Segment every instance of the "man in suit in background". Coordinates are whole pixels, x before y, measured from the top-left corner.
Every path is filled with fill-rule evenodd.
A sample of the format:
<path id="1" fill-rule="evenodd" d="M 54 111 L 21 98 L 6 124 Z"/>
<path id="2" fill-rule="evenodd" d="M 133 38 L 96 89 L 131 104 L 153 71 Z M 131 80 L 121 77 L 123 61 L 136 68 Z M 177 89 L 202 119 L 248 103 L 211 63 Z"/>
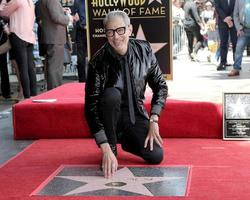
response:
<path id="1" fill-rule="evenodd" d="M 86 76 L 86 66 L 85 61 L 86 63 L 86 51 L 87 45 L 86 32 L 86 28 L 85 9 L 85 0 L 75 0 L 74 3 L 73 10 L 73 14 L 77 15 L 75 19 L 77 21 L 76 24 L 76 36 L 77 56 L 77 64 L 78 76 L 79 82 L 85 82 Z"/>
<path id="2" fill-rule="evenodd" d="M 66 42 L 66 28 L 69 23 L 73 21 L 73 17 L 69 13 L 66 15 L 66 11 L 61 5 L 59 0 L 38 0 L 41 1 L 41 17 L 42 37 L 42 41 L 45 45 L 46 50 L 47 66 L 47 89 L 49 90 L 61 85 L 62 83 L 63 74 L 64 54 L 64 45 Z"/>
<path id="3" fill-rule="evenodd" d="M 233 14 L 235 2 L 235 0 L 215 0 L 215 7 L 218 17 L 218 25 L 220 38 L 221 42 L 220 41 L 221 60 L 219 65 L 216 70 L 225 70 L 225 69 L 227 65 L 227 58 L 229 42 L 229 33 L 232 44 L 233 50 L 233 55 L 234 57 L 236 47 L 237 39 L 237 32 L 234 23 L 233 18 Z"/>

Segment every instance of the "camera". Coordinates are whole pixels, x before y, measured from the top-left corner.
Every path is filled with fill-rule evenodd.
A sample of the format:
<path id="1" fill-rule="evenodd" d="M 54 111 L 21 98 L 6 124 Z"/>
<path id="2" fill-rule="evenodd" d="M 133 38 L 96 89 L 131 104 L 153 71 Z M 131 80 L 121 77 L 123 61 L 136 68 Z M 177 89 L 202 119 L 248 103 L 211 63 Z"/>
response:
<path id="1" fill-rule="evenodd" d="M 8 23 L 7 23 L 2 19 L 0 19 L 0 28 L 2 28 L 4 32 L 8 35 L 10 34 L 9 27 L 8 28 Z"/>
<path id="2" fill-rule="evenodd" d="M 0 27 L 4 29 L 7 25 L 8 27 L 8 24 L 3 21 L 5 20 L 1 19 L 0 20 Z"/>

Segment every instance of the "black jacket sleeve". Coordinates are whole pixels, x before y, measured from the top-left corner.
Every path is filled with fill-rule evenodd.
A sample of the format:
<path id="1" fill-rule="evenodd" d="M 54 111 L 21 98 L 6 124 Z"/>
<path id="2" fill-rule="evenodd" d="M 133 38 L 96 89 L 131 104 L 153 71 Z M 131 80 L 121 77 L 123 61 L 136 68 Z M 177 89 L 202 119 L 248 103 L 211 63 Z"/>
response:
<path id="1" fill-rule="evenodd" d="M 96 142 L 98 145 L 107 142 L 107 138 L 104 129 L 103 124 L 100 118 L 99 113 L 99 108 L 101 95 L 102 91 L 101 84 L 101 75 L 97 69 L 96 65 L 95 64 L 94 66 L 92 62 L 89 63 L 88 73 L 88 77 L 86 81 L 85 90 L 85 114 L 90 130 L 94 137 Z"/>
<path id="2" fill-rule="evenodd" d="M 149 70 L 148 79 L 148 83 L 153 92 L 153 96 L 151 102 L 151 115 L 154 114 L 158 115 L 159 117 L 161 111 L 164 107 L 165 103 L 168 93 L 168 87 L 160 68 L 160 67 L 156 58 L 150 47 L 150 54 L 149 54 L 151 58 L 151 66 Z"/>

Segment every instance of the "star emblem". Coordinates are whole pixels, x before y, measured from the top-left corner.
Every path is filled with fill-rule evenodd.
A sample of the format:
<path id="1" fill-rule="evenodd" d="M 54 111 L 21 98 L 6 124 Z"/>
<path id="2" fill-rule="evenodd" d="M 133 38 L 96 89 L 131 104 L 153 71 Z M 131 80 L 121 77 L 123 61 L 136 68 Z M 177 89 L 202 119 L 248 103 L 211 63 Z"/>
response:
<path id="1" fill-rule="evenodd" d="M 250 109 L 249 98 L 250 100 L 249 96 L 232 95 L 228 95 L 226 99 L 226 112 L 227 118 L 237 119 L 242 118 L 240 119 L 245 119 L 249 118 L 250 114 Z"/>
<path id="2" fill-rule="evenodd" d="M 155 1 L 160 2 L 158 3 L 162 4 L 162 1 L 160 0 L 149 0 L 148 6 L 149 5 Z"/>
<path id="3" fill-rule="evenodd" d="M 163 181 L 172 180 L 184 179 L 184 177 L 177 176 L 163 177 L 140 177 L 136 176 L 126 167 L 125 167 L 118 170 L 111 179 L 107 179 L 102 176 L 57 176 L 57 177 L 74 181 L 82 182 L 85 185 L 82 185 L 75 189 L 63 195 L 66 196 L 74 196 L 81 193 L 89 192 L 93 191 L 109 189 L 114 190 L 121 190 L 127 192 L 135 193 L 140 195 L 149 196 L 154 196 L 148 189 L 144 184 L 151 183 L 155 183 Z"/>
<path id="4" fill-rule="evenodd" d="M 233 103 L 229 105 L 229 109 L 231 110 L 232 117 L 235 118 L 235 117 L 238 118 L 236 117 L 241 118 L 245 118 L 247 116 L 246 111 L 246 109 L 248 105 L 243 102 L 242 102 L 240 98 L 238 98 L 236 102 L 237 103 Z"/>
<path id="5" fill-rule="evenodd" d="M 152 47 L 153 53 L 154 53 L 158 52 L 160 49 L 164 47 L 167 43 L 150 43 L 151 49 Z M 140 24 L 136 35 L 136 39 L 145 40 L 146 40 L 146 38 L 141 25 Z"/>

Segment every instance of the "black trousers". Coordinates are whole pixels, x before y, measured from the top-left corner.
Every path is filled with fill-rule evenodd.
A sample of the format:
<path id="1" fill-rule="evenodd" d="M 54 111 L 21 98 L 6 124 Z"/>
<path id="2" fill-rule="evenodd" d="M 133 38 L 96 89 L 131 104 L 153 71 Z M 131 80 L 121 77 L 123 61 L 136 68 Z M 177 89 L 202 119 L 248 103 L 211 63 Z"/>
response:
<path id="1" fill-rule="evenodd" d="M 193 53 L 197 54 L 198 51 L 202 46 L 203 41 L 203 37 L 200 32 L 200 27 L 196 26 L 191 27 L 185 28 L 186 36 L 187 34 L 188 44 L 188 48 L 189 56 L 192 52 Z M 198 39 L 197 40 L 196 44 L 195 44 L 193 48 L 194 38 Z"/>
<path id="2" fill-rule="evenodd" d="M 86 50 L 87 46 L 86 33 L 86 29 L 82 28 L 84 27 L 77 26 L 76 29 L 76 37 L 77 55 L 77 64 L 78 76 L 79 82 L 85 82 L 86 78 L 86 63 L 85 65 L 86 59 Z"/>
<path id="3" fill-rule="evenodd" d="M 21 39 L 13 33 L 8 37 L 10 37 L 10 41 L 12 46 L 12 50 L 18 66 L 20 75 L 21 85 L 22 85 L 24 98 L 29 98 L 30 96 L 34 96 L 37 94 L 36 81 L 35 67 L 33 53 L 33 44 L 31 44 Z"/>
<path id="4" fill-rule="evenodd" d="M 163 152 L 162 148 L 155 143 L 154 142 L 153 151 L 150 151 L 149 144 L 147 148 L 144 148 L 144 142 L 147 136 L 149 127 L 149 121 L 143 116 L 138 113 L 136 115 L 136 123 L 133 125 L 130 121 L 129 113 L 127 108 L 121 108 L 121 94 L 119 90 L 115 88 L 107 88 L 104 92 L 101 102 L 101 106 L 102 114 L 101 114 L 104 125 L 105 132 L 108 139 L 109 144 L 115 145 L 120 142 L 123 150 L 129 152 L 142 158 L 146 161 L 151 164 L 157 164 L 161 162 L 163 158 Z"/>
<path id="5" fill-rule="evenodd" d="M 46 56 L 47 62 L 46 66 L 47 82 L 47 90 L 50 90 L 59 86 L 62 85 L 63 81 L 64 61 L 64 44 L 46 44 Z"/>
<path id="6" fill-rule="evenodd" d="M 234 60 L 236 47 L 237 41 L 237 31 L 235 27 L 234 26 L 231 28 L 223 26 L 217 26 L 219 27 L 220 45 L 220 49 L 221 59 L 220 63 L 221 65 L 225 65 L 227 62 L 227 58 L 229 42 L 229 37 L 231 41 L 232 42 L 233 54 L 233 58 Z"/>
<path id="7" fill-rule="evenodd" d="M 1 81 L 1 86 L 2 96 L 6 98 L 10 96 L 10 86 L 8 70 L 7 61 L 7 54 L 5 53 L 0 55 L 0 65 Z"/>

